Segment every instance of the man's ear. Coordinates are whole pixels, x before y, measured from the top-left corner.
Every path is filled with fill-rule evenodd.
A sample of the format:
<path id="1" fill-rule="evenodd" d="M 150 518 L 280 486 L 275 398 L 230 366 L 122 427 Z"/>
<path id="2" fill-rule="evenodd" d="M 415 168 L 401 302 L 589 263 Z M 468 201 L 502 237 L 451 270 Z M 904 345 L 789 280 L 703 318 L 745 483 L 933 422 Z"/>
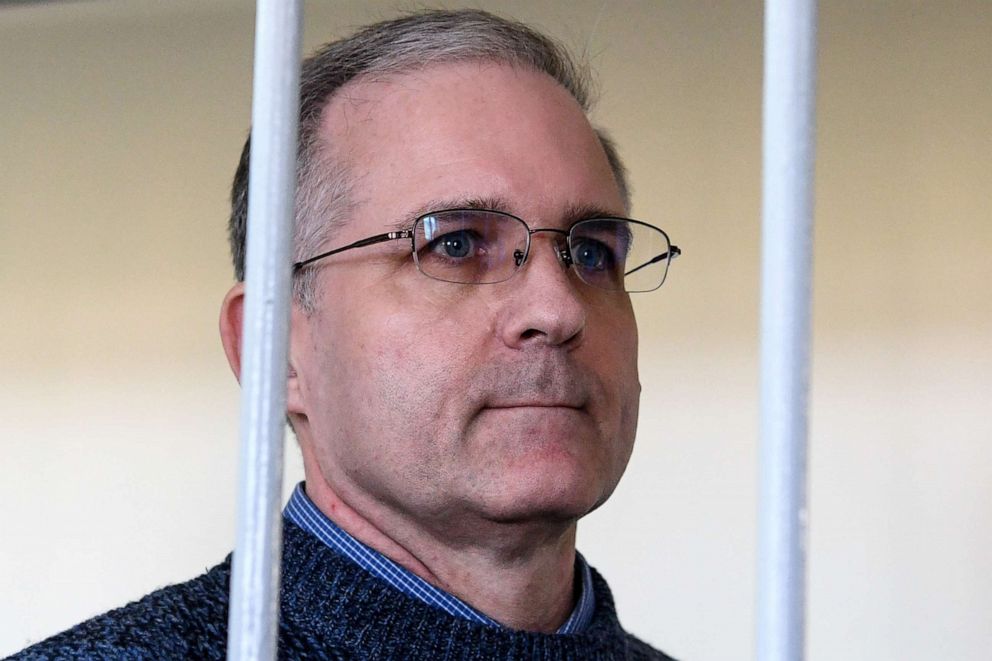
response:
<path id="1" fill-rule="evenodd" d="M 303 360 L 302 356 L 309 342 L 309 323 L 306 315 L 295 302 L 291 307 L 290 333 L 289 340 L 289 363 L 287 367 L 287 412 L 293 414 L 306 415 L 305 399 L 297 369 L 297 361 Z"/>
<path id="2" fill-rule="evenodd" d="M 229 291 L 223 301 L 220 312 L 219 327 L 222 342 L 230 367 L 240 383 L 244 300 L 244 282 L 237 282 Z"/>
<path id="3" fill-rule="evenodd" d="M 220 310 L 219 326 L 222 343 L 231 369 L 240 382 L 244 301 L 244 282 L 239 282 L 232 287 L 225 297 Z M 305 314 L 295 304 L 291 306 L 291 319 L 289 343 L 289 362 L 287 374 L 287 412 L 303 414 L 305 409 L 296 368 L 294 364 L 294 345 L 299 346 L 307 332 Z"/>

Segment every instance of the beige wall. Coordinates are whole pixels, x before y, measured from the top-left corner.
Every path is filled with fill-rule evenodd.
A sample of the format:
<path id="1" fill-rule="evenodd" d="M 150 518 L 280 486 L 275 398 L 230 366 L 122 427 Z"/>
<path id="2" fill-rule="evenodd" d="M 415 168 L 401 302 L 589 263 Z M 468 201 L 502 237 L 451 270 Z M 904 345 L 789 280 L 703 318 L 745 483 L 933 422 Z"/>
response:
<path id="1" fill-rule="evenodd" d="M 224 233 L 227 187 L 249 119 L 252 13 L 246 3 L 116 1 L 0 9 L 0 444 L 0 655 L 216 562 L 232 546 L 238 393 L 217 341 L 216 311 L 230 280 Z M 987 659 L 992 642 L 992 161 L 992 4 L 985 0 L 822 2 L 810 497 L 809 659 Z M 636 301 L 641 326 L 642 418 L 633 463 L 613 500 L 581 525 L 579 546 L 612 582 L 622 620 L 636 633 L 685 660 L 727 660 L 751 657 L 755 554 L 761 31 L 760 2 L 473 2 L 528 20 L 587 50 L 601 77 L 603 95 L 596 117 L 616 136 L 633 174 L 636 215 L 664 227 L 685 250 L 663 289 Z M 397 2 L 308 3 L 307 48 L 394 11 Z M 299 478 L 299 463 L 290 444 L 287 486 Z"/>

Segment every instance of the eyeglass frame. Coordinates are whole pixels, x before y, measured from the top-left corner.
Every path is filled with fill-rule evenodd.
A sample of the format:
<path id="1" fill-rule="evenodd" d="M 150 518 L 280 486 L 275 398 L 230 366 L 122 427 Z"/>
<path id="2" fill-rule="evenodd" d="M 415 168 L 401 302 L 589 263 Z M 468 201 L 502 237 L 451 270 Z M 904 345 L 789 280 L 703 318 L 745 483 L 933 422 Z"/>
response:
<path id="1" fill-rule="evenodd" d="M 640 269 L 663 260 L 670 262 L 682 254 L 681 248 L 673 244 L 665 231 L 648 223 L 629 218 L 614 216 L 596 216 L 577 220 L 570 225 L 567 230 L 554 228 L 532 228 L 522 218 L 506 212 L 489 209 L 469 207 L 457 207 L 431 211 L 420 215 L 414 220 L 411 228 L 383 233 L 360 239 L 347 245 L 327 251 L 301 261 L 293 263 L 292 268 L 294 274 L 303 268 L 319 260 L 351 249 L 370 246 L 392 240 L 410 239 L 411 254 L 419 272 L 426 277 L 442 282 L 473 285 L 498 284 L 512 279 L 526 262 L 530 252 L 532 235 L 543 232 L 562 234 L 565 238 L 565 247 L 555 246 L 556 255 L 566 268 L 572 268 L 574 264 L 568 240 L 574 227 L 584 222 L 604 220 L 619 221 L 641 225 L 652 229 L 662 234 L 669 246 L 668 251 L 661 254 L 625 273 L 624 277 Z M 490 213 L 511 218 L 521 223 L 528 233 L 523 255 L 519 259 L 515 268 L 507 278 L 493 282 L 463 283 L 444 280 L 423 272 L 416 256 L 416 226 L 427 217 L 450 212 L 475 212 Z M 623 291 L 627 293 L 645 293 L 659 289 L 667 278 L 667 267 L 666 274 L 657 286 L 649 290 L 641 290 L 630 292 L 624 289 L 606 289 L 589 283 L 580 277 L 583 282 L 606 291 Z"/>

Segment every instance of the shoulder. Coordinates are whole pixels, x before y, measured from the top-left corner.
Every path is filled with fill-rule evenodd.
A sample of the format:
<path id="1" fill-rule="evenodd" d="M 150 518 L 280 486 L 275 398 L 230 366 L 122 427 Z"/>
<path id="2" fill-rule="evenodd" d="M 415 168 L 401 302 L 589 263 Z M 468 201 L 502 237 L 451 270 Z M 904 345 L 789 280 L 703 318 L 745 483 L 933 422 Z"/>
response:
<path id="1" fill-rule="evenodd" d="M 627 641 L 627 654 L 626 658 L 632 661 L 647 661 L 651 660 L 664 661 L 675 661 L 673 658 L 647 644 L 639 639 L 628 633 L 626 635 Z"/>
<path id="2" fill-rule="evenodd" d="M 607 582 L 597 570 L 590 566 L 594 591 L 596 600 L 596 613 L 589 631 L 593 636 L 614 641 L 615 656 L 631 661 L 675 661 L 673 658 L 658 650 L 623 629 L 618 618 L 612 593 Z"/>
<path id="3" fill-rule="evenodd" d="M 137 601 L 95 617 L 30 647 L 11 657 L 10 661 L 36 661 L 62 659 L 224 659 L 227 616 L 227 594 L 230 571 L 228 560 L 192 580 L 160 589 Z"/>

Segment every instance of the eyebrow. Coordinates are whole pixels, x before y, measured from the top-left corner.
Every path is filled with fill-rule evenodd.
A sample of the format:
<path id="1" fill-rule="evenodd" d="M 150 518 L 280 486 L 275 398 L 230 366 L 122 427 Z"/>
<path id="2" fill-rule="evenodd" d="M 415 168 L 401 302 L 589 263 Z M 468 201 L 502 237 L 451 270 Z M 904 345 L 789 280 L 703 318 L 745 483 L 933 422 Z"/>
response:
<path id="1" fill-rule="evenodd" d="M 473 209 L 497 211 L 517 216 L 511 211 L 512 206 L 507 198 L 499 195 L 487 195 L 480 197 L 461 197 L 439 198 L 431 200 L 412 210 L 390 226 L 391 229 L 404 230 L 409 229 L 417 219 L 432 212 L 450 209 Z M 617 212 L 595 204 L 578 204 L 574 203 L 568 205 L 559 216 L 566 227 L 580 221 L 595 218 L 606 218 L 625 217 Z M 525 222 L 532 223 L 524 218 Z"/>
<path id="2" fill-rule="evenodd" d="M 403 216 L 390 227 L 399 230 L 409 229 L 417 219 L 432 212 L 450 209 L 469 209 L 490 210 L 510 213 L 511 206 L 507 198 L 497 195 L 488 195 L 480 197 L 460 197 L 436 198 L 420 205 Z"/>
<path id="3" fill-rule="evenodd" d="M 597 218 L 625 218 L 623 212 L 619 212 L 594 204 L 571 204 L 566 207 L 564 212 L 561 216 L 567 225 L 571 225 L 582 220 Z"/>

